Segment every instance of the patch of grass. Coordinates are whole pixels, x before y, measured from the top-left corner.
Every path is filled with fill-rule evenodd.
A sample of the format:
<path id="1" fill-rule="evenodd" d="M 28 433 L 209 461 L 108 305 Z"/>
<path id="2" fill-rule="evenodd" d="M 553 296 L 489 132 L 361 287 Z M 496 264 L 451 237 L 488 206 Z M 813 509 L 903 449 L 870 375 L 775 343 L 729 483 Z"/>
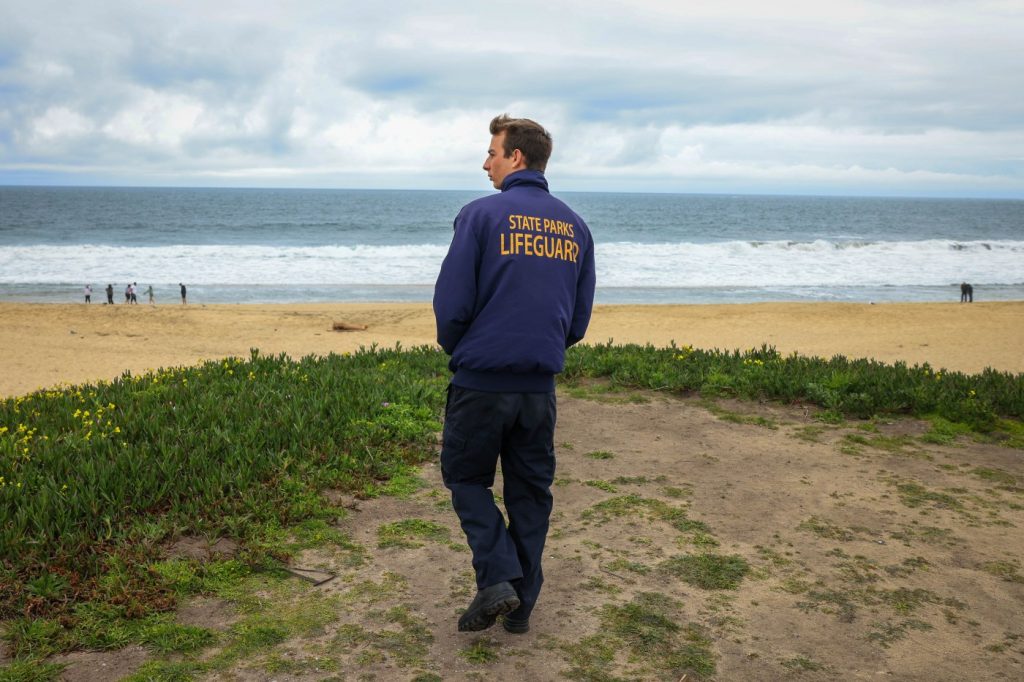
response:
<path id="1" fill-rule="evenodd" d="M 692 490 L 671 486 L 662 487 L 661 489 L 662 494 L 669 498 L 678 499 L 686 498 L 692 494 Z"/>
<path id="2" fill-rule="evenodd" d="M 384 549 L 393 547 L 404 548 L 416 548 L 425 545 L 421 540 L 427 540 L 437 542 L 444 542 L 450 539 L 450 530 L 446 527 L 434 522 L 418 519 L 406 519 L 401 521 L 380 525 L 377 530 L 378 540 L 378 548 Z"/>
<path id="3" fill-rule="evenodd" d="M 941 604 L 946 602 L 929 590 L 919 588 L 913 589 L 902 587 L 892 590 L 879 591 L 880 600 L 898 614 L 910 614 L 926 604 Z"/>
<path id="4" fill-rule="evenodd" d="M 826 539 L 848 542 L 859 539 L 859 535 L 850 529 L 843 528 L 825 520 L 813 516 L 797 525 L 797 530 L 809 532 Z"/>
<path id="5" fill-rule="evenodd" d="M 828 428 L 820 425 L 805 425 L 793 429 L 790 434 L 792 437 L 809 442 L 816 443 L 821 443 L 821 436 Z"/>
<path id="6" fill-rule="evenodd" d="M 153 614 L 140 618 L 132 618 L 125 607 L 93 602 L 79 604 L 67 618 L 69 627 L 65 628 L 58 622 L 45 619 L 16 619 L 8 623 L 6 637 L 11 643 L 12 653 L 19 658 L 43 658 L 58 652 L 82 648 L 94 650 L 106 650 L 122 648 L 130 644 L 141 644 L 159 653 L 186 653 L 196 651 L 214 642 L 216 638 L 212 632 L 203 628 L 174 623 L 171 614 Z"/>
<path id="7" fill-rule="evenodd" d="M 492 663 L 499 658 L 498 646 L 496 641 L 488 637 L 475 639 L 470 645 L 459 650 L 458 655 L 471 663 L 478 665 L 484 665 Z"/>
<path id="8" fill-rule="evenodd" d="M 606 481 L 600 480 L 585 480 L 585 485 L 592 487 L 611 493 L 616 493 L 617 489 L 614 485 Z"/>
<path id="9" fill-rule="evenodd" d="M 685 533 L 701 532 L 710 534 L 710 529 L 702 522 L 688 519 L 685 509 L 674 507 L 660 500 L 645 498 L 634 493 L 605 500 L 583 511 L 580 517 L 585 520 L 593 520 L 599 523 L 606 523 L 613 518 L 628 517 L 635 520 L 646 519 L 660 520 L 669 524 L 675 529 Z"/>
<path id="10" fill-rule="evenodd" d="M 890 481 L 896 488 L 899 494 L 900 501 L 906 506 L 912 508 L 917 508 L 927 505 L 935 508 L 957 510 L 963 510 L 963 505 L 959 499 L 947 493 L 933 491 L 916 482 L 906 482 Z"/>
<path id="11" fill-rule="evenodd" d="M 644 564 L 620 558 L 612 561 L 606 566 L 609 571 L 627 571 L 643 575 L 649 574 L 652 570 L 652 568 Z"/>
<path id="12" fill-rule="evenodd" d="M 375 582 L 371 580 L 366 580 L 355 584 L 342 595 L 342 599 L 349 603 L 362 602 L 368 604 L 376 604 L 404 593 L 408 587 L 408 581 L 399 574 L 387 571 L 382 576 L 380 582 Z"/>
<path id="13" fill-rule="evenodd" d="M 681 626 L 676 621 L 678 604 L 668 596 L 659 594 L 639 593 L 630 603 L 622 605 L 607 604 L 600 609 L 601 634 L 584 638 L 578 642 L 560 645 L 571 668 L 562 674 L 569 679 L 591 682 L 620 682 L 637 679 L 703 679 L 715 673 L 715 658 L 706 635 L 694 625 Z M 624 668 L 621 676 L 615 673 L 618 667 Z"/>
<path id="14" fill-rule="evenodd" d="M 622 589 L 614 585 L 609 584 L 608 582 L 601 578 L 596 576 L 592 576 L 587 580 L 580 584 L 581 588 L 586 590 L 606 593 L 614 595 L 622 592 Z"/>
<path id="15" fill-rule="evenodd" d="M 398 667 L 403 668 L 422 666 L 426 662 L 433 637 L 425 620 L 415 616 L 408 606 L 403 605 L 380 611 L 372 611 L 368 613 L 368 618 L 383 625 L 380 629 L 370 630 L 354 624 L 346 624 L 340 627 L 334 639 L 334 644 L 346 649 L 358 658 L 372 657 L 375 662 L 393 661 Z"/>
<path id="16" fill-rule="evenodd" d="M 629 653 L 631 661 L 639 661 L 657 671 L 670 673 L 674 679 L 689 674 L 703 677 L 713 675 L 715 668 L 715 660 L 710 648 L 710 641 L 695 625 L 681 626 L 674 621 L 676 602 L 665 595 L 649 593 L 640 593 L 629 603 L 621 606 L 605 605 L 600 610 L 602 626 L 608 637 L 616 639 Z"/>
<path id="17" fill-rule="evenodd" d="M 826 666 L 807 657 L 803 656 L 796 656 L 791 658 L 783 660 L 780 664 L 787 669 L 798 673 L 808 671 L 813 672 L 825 670 Z"/>
<path id="18" fill-rule="evenodd" d="M 337 661 L 333 659 L 319 656 L 305 657 L 286 657 L 276 652 L 269 655 L 261 667 L 269 673 L 281 673 L 295 676 L 328 672 L 335 672 L 340 668 Z"/>
<path id="19" fill-rule="evenodd" d="M 364 489 L 364 495 L 368 497 L 377 497 L 383 495 L 396 497 L 402 499 L 407 499 L 422 489 L 427 488 L 429 484 L 415 473 L 416 469 L 410 466 L 398 466 L 391 471 L 387 480 L 382 483 L 373 483 Z"/>
<path id="20" fill-rule="evenodd" d="M 964 423 L 977 433 L 1002 432 L 1001 417 L 1017 424 L 1024 414 L 1024 376 L 991 370 L 972 375 L 898 363 L 890 365 L 867 359 L 850 359 L 837 355 L 829 359 L 801 357 L 795 354 L 784 356 L 768 345 L 742 352 L 631 345 L 617 346 L 610 343 L 572 347 L 567 354 L 563 381 L 572 384 L 587 379 L 606 378 L 618 386 L 651 389 L 683 394 L 699 392 L 704 396 L 726 395 L 752 399 L 770 399 L 788 403 L 812 403 L 823 408 L 820 417 L 840 420 L 845 417 L 865 419 L 878 415 L 938 415 L 952 422 Z"/>
<path id="21" fill-rule="evenodd" d="M 886 566 L 885 571 L 890 575 L 896 577 L 906 577 L 917 571 L 922 570 L 926 571 L 930 568 L 931 564 L 928 560 L 922 557 L 914 557 L 903 560 L 902 564 Z"/>
<path id="22" fill-rule="evenodd" d="M 862 556 L 856 556 L 840 562 L 836 566 L 839 574 L 842 580 L 849 583 L 860 584 L 864 584 L 877 582 L 880 578 L 878 574 L 878 565 Z"/>
<path id="23" fill-rule="evenodd" d="M 191 661 L 180 662 L 160 661 L 147 661 L 136 672 L 122 679 L 121 682 L 190 682 L 203 672 L 206 667 L 202 663 Z"/>
<path id="24" fill-rule="evenodd" d="M 697 555 L 687 555 L 670 558 L 659 565 L 659 569 L 693 586 L 709 590 L 736 589 L 741 581 L 750 571 L 749 564 L 741 557 L 737 555 L 724 556 L 708 553 Z"/>
<path id="25" fill-rule="evenodd" d="M 593 381 L 585 383 L 577 383 L 563 379 L 563 384 L 568 395 L 574 398 L 609 404 L 645 404 L 650 402 L 650 398 L 635 392 L 632 388 L 612 382 L 599 382 Z"/>
<path id="26" fill-rule="evenodd" d="M 716 402 L 710 399 L 705 399 L 701 401 L 701 405 L 711 413 L 721 420 L 739 424 L 754 425 L 773 430 L 777 430 L 780 427 L 776 421 L 756 414 L 742 414 L 725 408 Z"/>
<path id="27" fill-rule="evenodd" d="M 683 543 L 691 545 L 698 548 L 707 549 L 718 547 L 720 544 L 717 539 L 709 533 L 705 533 L 699 530 L 694 530 L 689 537 L 684 539 Z"/>
<path id="28" fill-rule="evenodd" d="M 616 485 L 642 485 L 651 481 L 646 476 L 621 476 L 611 480 L 611 482 Z"/>
<path id="29" fill-rule="evenodd" d="M 307 357 L 299 361 L 252 352 L 247 360 L 233 358 L 135 376 L 128 373 L 112 382 L 43 391 L 0 401 L 0 452 L 16 445 L 21 458 L 0 457 L 0 502 L 0 555 L 12 558 L 15 581 L 0 596 L 0 618 L 24 612 L 65 615 L 78 603 L 96 600 L 97 578 L 110 568 L 106 559 L 114 555 L 144 564 L 158 557 L 157 542 L 173 529 L 185 535 L 229 538 L 245 543 L 249 551 L 280 557 L 275 546 L 260 543 L 261 529 L 288 528 L 308 519 L 326 519 L 339 513 L 320 494 L 326 488 L 366 494 L 401 493 L 415 487 L 410 466 L 431 456 L 446 379 L 443 353 L 428 349 L 383 351 L 375 348 L 348 356 Z M 162 586 L 155 581 L 135 596 L 148 612 L 164 609 Z M 304 543 L 332 540 L 316 530 L 299 540 Z"/>
<path id="30" fill-rule="evenodd" d="M 913 445 L 914 439 L 908 436 L 895 436 L 875 435 L 865 440 L 865 444 L 873 448 L 893 453 L 902 452 Z"/>
<path id="31" fill-rule="evenodd" d="M 1017 484 L 1017 478 L 1005 471 L 995 468 L 978 467 L 971 470 L 971 473 L 983 480 L 997 484 L 1001 486 L 1015 487 Z"/>
<path id="32" fill-rule="evenodd" d="M 621 682 L 622 678 L 613 675 L 608 671 L 613 666 L 617 650 L 622 644 L 602 635 L 595 635 L 581 639 L 578 643 L 564 644 L 561 647 L 571 668 L 563 674 L 569 679 L 585 682 Z"/>
<path id="33" fill-rule="evenodd" d="M 996 423 L 996 429 L 995 436 L 998 442 L 1007 447 L 1019 449 L 1024 449 L 1024 422 L 1018 420 L 1006 419 L 999 419 Z"/>
<path id="34" fill-rule="evenodd" d="M 913 630 L 922 631 L 932 630 L 933 626 L 923 621 L 915 619 L 910 619 L 899 622 L 886 621 L 882 622 L 877 622 L 872 625 L 872 631 L 867 636 L 868 641 L 877 643 L 886 649 L 896 642 L 905 638 L 909 631 Z"/>
<path id="35" fill-rule="evenodd" d="M 819 610 L 824 613 L 835 615 L 840 622 L 849 623 L 854 621 L 857 609 L 849 591 L 830 589 L 822 589 L 818 590 L 811 590 L 806 593 L 807 601 L 797 602 L 796 606 L 804 611 Z"/>
<path id="36" fill-rule="evenodd" d="M 142 629 L 139 638 L 145 645 L 160 653 L 188 653 L 204 648 L 216 641 L 216 634 L 204 628 L 180 624 L 163 620 L 146 624 Z"/>
<path id="37" fill-rule="evenodd" d="M 779 584 L 778 589 L 790 594 L 803 594 L 808 592 L 813 586 L 811 582 L 794 577 L 789 577 L 782 580 Z"/>
<path id="38" fill-rule="evenodd" d="M 62 664 L 47 663 L 36 660 L 22 660 L 12 662 L 0 668 L 0 682 L 52 682 L 58 680 L 66 666 Z"/>
<path id="39" fill-rule="evenodd" d="M 1020 574 L 1021 567 L 1020 562 L 1016 560 L 1010 561 L 997 561 L 987 562 L 981 565 L 982 570 L 1005 581 L 1015 583 L 1024 583 L 1024 575 Z"/>
<path id="40" fill-rule="evenodd" d="M 616 456 L 612 452 L 603 450 L 589 452 L 584 454 L 585 457 L 596 460 L 607 460 L 612 459 Z"/>
<path id="41" fill-rule="evenodd" d="M 937 415 L 931 415 L 926 418 L 930 425 L 930 429 L 920 437 L 920 440 L 926 443 L 944 445 L 950 445 L 956 442 L 956 439 L 961 436 L 971 435 L 972 429 L 966 424 L 951 421 Z"/>
<path id="42" fill-rule="evenodd" d="M 889 533 L 892 539 L 901 540 L 908 546 L 916 540 L 928 544 L 941 544 L 951 546 L 961 542 L 953 533 L 951 529 L 929 526 L 905 525 L 902 529 Z"/>

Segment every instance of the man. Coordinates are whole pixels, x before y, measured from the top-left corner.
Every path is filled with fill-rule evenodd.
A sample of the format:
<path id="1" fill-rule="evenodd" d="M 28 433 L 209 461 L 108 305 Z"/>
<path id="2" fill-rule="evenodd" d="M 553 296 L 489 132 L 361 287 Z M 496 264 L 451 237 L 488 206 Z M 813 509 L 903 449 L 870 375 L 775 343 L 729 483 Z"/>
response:
<path id="1" fill-rule="evenodd" d="M 552 505 L 551 487 L 555 466 L 553 442 L 556 415 L 554 376 L 563 369 L 565 349 L 583 338 L 591 315 L 595 283 L 594 248 L 589 230 L 578 214 L 549 194 L 544 172 L 552 148 L 551 135 L 535 122 L 501 115 L 490 122 L 491 141 L 483 168 L 499 193 L 468 203 L 455 218 L 453 239 L 437 280 L 433 301 L 439 344 L 451 357 L 449 367 L 454 373 L 449 387 L 441 457 L 442 476 L 471 549 L 478 593 L 457 624 L 460 632 L 488 629 L 501 614 L 506 631 L 525 634 L 543 582 L 541 561 Z M 499 456 L 504 481 L 503 498 L 509 518 L 508 526 L 491 493 Z"/>
<path id="2" fill-rule="evenodd" d="M 84 288 L 84 292 L 85 302 L 87 304 L 91 303 L 91 299 L 92 289 L 91 284 L 86 284 Z"/>
<path id="3" fill-rule="evenodd" d="M 113 305 L 114 303 L 113 297 L 114 293 L 113 285 L 109 283 L 108 284 L 105 290 L 107 298 L 107 304 Z"/>
<path id="4" fill-rule="evenodd" d="M 971 303 L 973 302 L 973 287 L 970 283 L 963 282 L 961 285 L 961 297 L 960 302 L 962 303 L 966 302 Z"/>
<path id="5" fill-rule="evenodd" d="M 187 292 L 186 287 L 183 283 L 179 283 L 181 300 L 182 304 L 186 304 Z"/>

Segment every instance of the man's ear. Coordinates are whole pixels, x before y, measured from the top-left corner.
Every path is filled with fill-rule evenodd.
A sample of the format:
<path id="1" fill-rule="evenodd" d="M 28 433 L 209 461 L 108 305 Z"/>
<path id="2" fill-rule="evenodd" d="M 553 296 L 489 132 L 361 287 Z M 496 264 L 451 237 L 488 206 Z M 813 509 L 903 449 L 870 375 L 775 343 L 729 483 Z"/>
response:
<path id="1" fill-rule="evenodd" d="M 510 158 L 512 162 L 513 167 L 519 167 L 526 168 L 526 158 L 520 149 L 517 148 L 513 150 Z"/>

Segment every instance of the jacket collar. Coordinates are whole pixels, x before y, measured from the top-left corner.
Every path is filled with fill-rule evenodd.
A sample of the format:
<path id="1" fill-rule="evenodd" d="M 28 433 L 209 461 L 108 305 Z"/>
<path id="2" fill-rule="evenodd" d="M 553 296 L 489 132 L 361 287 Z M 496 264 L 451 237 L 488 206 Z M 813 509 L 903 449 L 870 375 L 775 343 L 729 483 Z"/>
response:
<path id="1" fill-rule="evenodd" d="M 526 169 L 512 173 L 505 177 L 502 183 L 501 190 L 503 192 L 513 187 L 520 186 L 530 186 L 539 187 L 548 192 L 548 184 L 544 175 L 541 171 Z"/>

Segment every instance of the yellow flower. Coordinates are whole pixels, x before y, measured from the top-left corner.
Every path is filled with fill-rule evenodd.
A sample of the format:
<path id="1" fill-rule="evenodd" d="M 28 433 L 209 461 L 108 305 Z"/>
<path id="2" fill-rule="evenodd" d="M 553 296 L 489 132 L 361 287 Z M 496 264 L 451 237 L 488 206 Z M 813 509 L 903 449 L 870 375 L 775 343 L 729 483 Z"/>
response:
<path id="1" fill-rule="evenodd" d="M 113 431 L 115 433 L 120 433 L 121 431 L 119 427 L 115 427 Z"/>

